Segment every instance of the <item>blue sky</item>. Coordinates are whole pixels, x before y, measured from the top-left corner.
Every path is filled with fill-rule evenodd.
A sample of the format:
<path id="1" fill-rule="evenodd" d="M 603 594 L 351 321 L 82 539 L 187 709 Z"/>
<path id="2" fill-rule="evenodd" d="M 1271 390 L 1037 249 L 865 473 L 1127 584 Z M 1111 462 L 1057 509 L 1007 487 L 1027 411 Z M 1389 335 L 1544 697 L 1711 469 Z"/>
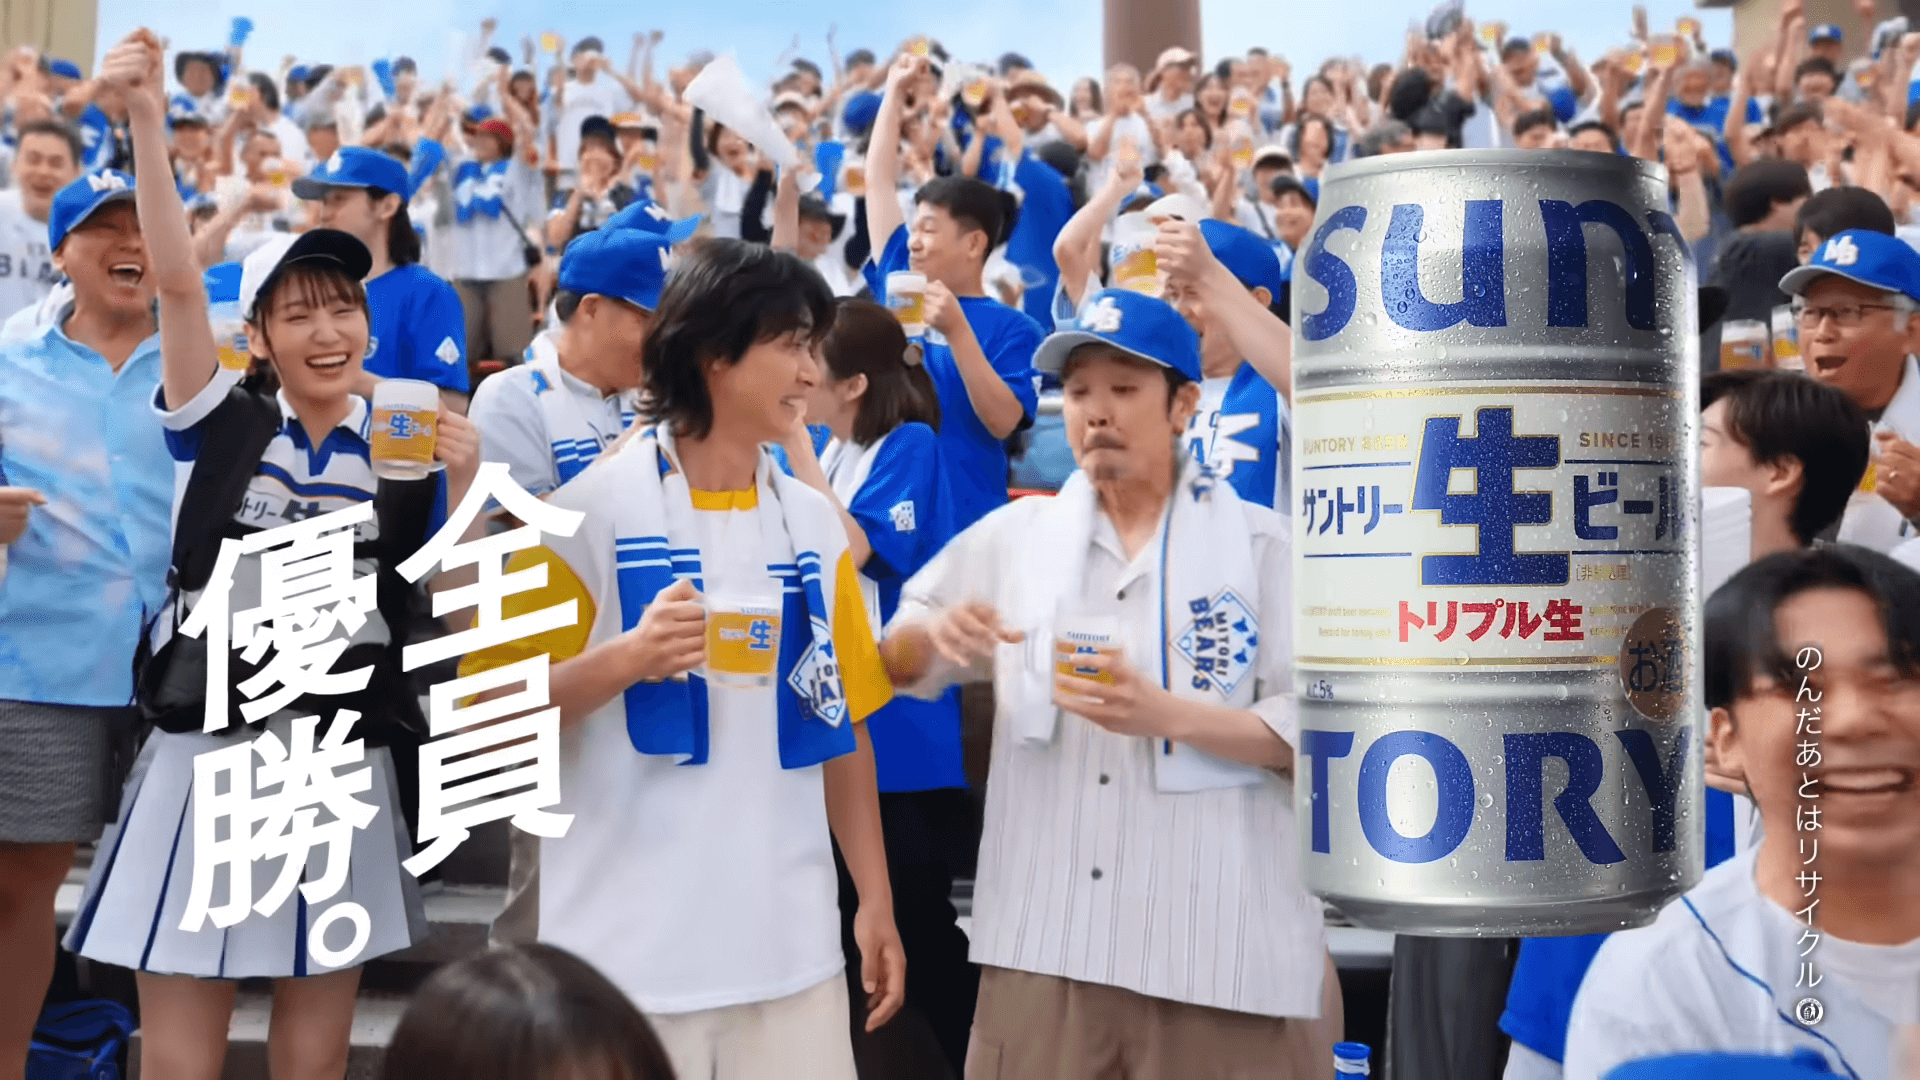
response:
<path id="1" fill-rule="evenodd" d="M 805 0 L 692 0 L 670 4 L 640 4 L 627 0 L 337 0 L 299 4 L 241 0 L 99 0 L 100 51 L 143 22 L 180 49 L 223 45 L 231 17 L 245 14 L 258 25 L 247 51 L 251 64 L 271 69 L 288 53 L 304 61 L 353 62 L 408 53 L 430 77 L 445 71 L 459 32 L 476 33 L 481 19 L 495 13 L 502 20 L 499 35 L 517 55 L 521 36 L 551 30 L 570 38 L 597 33 L 622 64 L 635 30 L 663 29 L 662 57 L 676 63 L 694 48 L 732 50 L 750 76 L 765 76 L 798 34 L 802 54 L 824 64 L 826 29 L 837 23 L 842 50 L 865 46 L 882 53 L 915 32 L 930 32 L 961 58 L 990 59 L 1011 48 L 1023 52 L 1057 83 L 1097 71 L 1101 65 L 1100 0 Z M 1203 48 L 1209 60 L 1259 43 L 1293 60 L 1297 71 L 1331 55 L 1361 55 L 1370 62 L 1396 60 L 1409 22 L 1423 19 L 1434 0 L 1202 0 Z M 1515 33 L 1557 29 L 1588 59 L 1628 38 L 1630 0 L 1560 5 L 1544 20 L 1540 0 L 1471 0 L 1467 12 L 1479 21 L 1504 20 Z M 1695 12 L 1691 0 L 1646 0 L 1654 27 L 1668 27 L 1682 14 L 1697 14 L 1714 46 L 1725 44 L 1732 30 L 1727 9 Z"/>

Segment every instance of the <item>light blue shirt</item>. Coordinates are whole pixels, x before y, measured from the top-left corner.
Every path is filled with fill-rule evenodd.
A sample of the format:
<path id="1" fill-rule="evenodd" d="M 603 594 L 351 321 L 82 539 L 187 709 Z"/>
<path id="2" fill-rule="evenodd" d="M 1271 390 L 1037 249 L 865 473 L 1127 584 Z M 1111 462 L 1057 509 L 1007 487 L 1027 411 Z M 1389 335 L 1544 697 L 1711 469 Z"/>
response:
<path id="1" fill-rule="evenodd" d="M 163 606 L 170 555 L 170 517 L 175 467 L 150 404 L 161 376 L 158 336 L 145 340 L 116 374 L 99 353 L 66 337 L 63 317 L 30 339 L 0 347 L 0 483 L 37 489 L 49 502 L 32 510 L 27 530 L 9 550 L 5 578 L 0 580 L 0 699 L 101 707 L 124 706 L 132 700 L 132 659 L 145 619 Z"/>

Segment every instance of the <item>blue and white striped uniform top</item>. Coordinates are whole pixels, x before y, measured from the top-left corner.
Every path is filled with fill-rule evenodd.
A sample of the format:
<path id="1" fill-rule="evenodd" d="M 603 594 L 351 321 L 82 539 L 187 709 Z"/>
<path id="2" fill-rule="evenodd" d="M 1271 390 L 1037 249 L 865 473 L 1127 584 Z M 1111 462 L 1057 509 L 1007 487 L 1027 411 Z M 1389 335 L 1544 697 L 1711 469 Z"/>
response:
<path id="1" fill-rule="evenodd" d="M 537 359 L 491 376 L 482 383 L 472 399 L 469 415 L 482 434 L 482 461 L 506 463 L 513 480 L 535 496 L 543 496 L 578 475 L 633 424 L 637 411 L 637 395 L 630 391 L 607 394 L 562 369 L 558 363 Z"/>
<path id="2" fill-rule="evenodd" d="M 366 399 L 352 395 L 348 412 L 316 445 L 283 394 L 277 397 L 283 423 L 261 457 L 233 522 L 249 529 L 268 529 L 344 509 L 374 499 L 379 481 L 371 467 L 371 408 Z M 155 390 L 154 401 L 176 469 L 175 519 L 212 416 L 242 374 L 222 368 L 206 387 L 178 409 L 166 410 L 163 387 Z M 260 593 L 259 555 L 244 557 L 235 572 L 229 610 L 241 611 L 258 605 Z M 387 630 L 377 611 L 367 613 L 367 622 L 349 638 L 352 644 L 387 642 Z M 428 535 L 443 525 L 447 513 L 445 475 L 442 471 Z M 378 519 L 355 525 L 357 541 L 378 539 Z M 354 560 L 355 577 L 370 575 L 379 569 L 371 558 Z M 159 620 L 159 630 L 171 629 L 172 612 Z"/>

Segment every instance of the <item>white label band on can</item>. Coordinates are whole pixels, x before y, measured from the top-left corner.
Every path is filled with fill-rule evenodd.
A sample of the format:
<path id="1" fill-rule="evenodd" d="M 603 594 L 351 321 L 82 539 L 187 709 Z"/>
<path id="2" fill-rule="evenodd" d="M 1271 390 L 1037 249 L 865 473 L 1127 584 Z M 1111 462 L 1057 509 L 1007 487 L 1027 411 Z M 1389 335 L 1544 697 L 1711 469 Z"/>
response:
<path id="1" fill-rule="evenodd" d="M 1589 383 L 1527 386 L 1456 383 L 1302 394 L 1296 416 L 1298 474 L 1294 520 L 1299 552 L 1313 570 L 1297 579 L 1299 662 L 1315 667 L 1577 668 L 1616 663 L 1624 635 L 1639 616 L 1682 595 L 1693 503 L 1683 459 L 1693 448 L 1670 444 L 1684 400 L 1667 388 Z"/>

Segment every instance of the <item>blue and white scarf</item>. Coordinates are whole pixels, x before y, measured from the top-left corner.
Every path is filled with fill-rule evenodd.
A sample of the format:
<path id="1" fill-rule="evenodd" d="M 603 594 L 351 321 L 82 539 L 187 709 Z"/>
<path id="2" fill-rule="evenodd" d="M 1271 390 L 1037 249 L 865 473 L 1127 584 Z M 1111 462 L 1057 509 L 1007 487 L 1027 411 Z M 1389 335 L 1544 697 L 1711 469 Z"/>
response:
<path id="1" fill-rule="evenodd" d="M 461 224 L 467 224 L 476 213 L 488 218 L 499 218 L 504 208 L 504 195 L 510 161 L 504 159 L 486 164 L 471 160 L 463 161 L 456 170 L 453 189 L 456 221 Z"/>
<path id="2" fill-rule="evenodd" d="M 825 498 L 779 469 L 770 453 L 762 450 L 757 475 L 762 541 L 769 574 L 782 582 L 783 606 L 776 685 L 778 738 L 783 769 L 806 768 L 854 751 L 856 746 L 830 623 L 837 572 L 848 542 L 838 514 Z M 611 508 L 622 630 L 637 627 L 648 603 L 677 579 L 687 579 L 705 591 L 690 489 L 679 467 L 671 434 L 653 427 L 628 442 L 608 464 L 627 470 L 629 496 Z M 697 671 L 683 680 L 634 684 L 623 694 L 628 734 L 635 749 L 644 754 L 684 756 L 683 766 L 707 763 L 709 751 L 709 688 Z"/>
<path id="3" fill-rule="evenodd" d="M 1205 465 L 1187 457 L 1163 522 L 1157 579 L 1161 616 L 1157 642 L 1126 642 L 1128 661 L 1177 697 L 1245 710 L 1258 697 L 1255 674 L 1261 645 L 1258 619 L 1261 582 L 1254 571 L 1252 530 L 1242 500 Z M 1016 737 L 1029 746 L 1051 745 L 1060 719 L 1053 692 L 1053 625 L 1061 600 L 1080 599 L 1099 509 L 1097 494 L 1084 472 L 1076 471 L 1033 521 L 1032 535 L 1048 539 L 1031 547 L 1015 568 L 1025 605 L 1015 618 L 1027 637 L 1022 644 L 1001 646 L 996 661 L 996 686 Z M 1162 740 L 1153 756 L 1157 791 L 1188 792 L 1261 783 L 1265 770 L 1215 756 L 1181 743 Z"/>

